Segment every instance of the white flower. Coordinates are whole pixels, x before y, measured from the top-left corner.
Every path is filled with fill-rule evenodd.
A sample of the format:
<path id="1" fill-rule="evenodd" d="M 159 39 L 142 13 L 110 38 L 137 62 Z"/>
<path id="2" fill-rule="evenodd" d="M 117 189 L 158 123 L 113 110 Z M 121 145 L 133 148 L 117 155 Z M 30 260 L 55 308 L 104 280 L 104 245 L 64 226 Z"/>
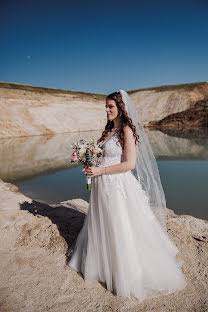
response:
<path id="1" fill-rule="evenodd" d="M 83 147 L 81 147 L 79 151 L 79 156 L 81 159 L 85 157 L 86 149 Z"/>

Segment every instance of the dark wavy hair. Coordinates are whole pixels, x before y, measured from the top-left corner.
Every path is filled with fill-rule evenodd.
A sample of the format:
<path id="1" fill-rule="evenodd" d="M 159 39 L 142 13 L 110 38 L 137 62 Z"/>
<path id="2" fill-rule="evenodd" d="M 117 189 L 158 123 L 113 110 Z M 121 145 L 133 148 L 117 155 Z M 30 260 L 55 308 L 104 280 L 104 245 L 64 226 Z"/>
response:
<path id="1" fill-rule="evenodd" d="M 118 108 L 118 111 L 122 113 L 121 116 L 121 128 L 119 131 L 119 142 L 123 150 L 124 148 L 124 133 L 123 129 L 127 124 L 132 129 L 134 137 L 135 137 L 135 143 L 140 142 L 139 139 L 139 135 L 137 135 L 136 131 L 136 127 L 133 125 L 132 120 L 128 115 L 126 110 L 124 102 L 122 101 L 122 97 L 120 93 L 121 92 L 115 92 L 110 94 L 106 97 L 106 101 L 110 99 L 115 101 L 116 104 Z M 111 132 L 111 131 L 114 126 L 114 121 L 112 120 L 108 120 L 104 130 L 102 133 L 101 138 L 96 142 L 99 143 L 100 141 L 104 141 L 106 137 L 107 137 L 109 132 Z"/>

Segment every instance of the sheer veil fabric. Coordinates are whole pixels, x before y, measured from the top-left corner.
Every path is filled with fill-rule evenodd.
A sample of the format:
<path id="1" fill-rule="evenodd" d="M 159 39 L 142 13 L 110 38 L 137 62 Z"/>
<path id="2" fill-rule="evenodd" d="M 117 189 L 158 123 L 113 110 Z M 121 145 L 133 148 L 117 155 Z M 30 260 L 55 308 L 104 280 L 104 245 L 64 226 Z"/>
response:
<path id="1" fill-rule="evenodd" d="M 166 201 L 163 189 L 161 182 L 157 164 L 156 160 L 141 122 L 135 105 L 125 90 L 119 90 L 121 95 L 128 115 L 131 119 L 136 128 L 136 131 L 139 136 L 140 143 L 136 148 L 136 177 L 140 182 L 147 195 L 149 202 L 150 207 L 160 223 L 164 231 L 166 231 L 166 222 L 167 218 L 166 213 Z"/>

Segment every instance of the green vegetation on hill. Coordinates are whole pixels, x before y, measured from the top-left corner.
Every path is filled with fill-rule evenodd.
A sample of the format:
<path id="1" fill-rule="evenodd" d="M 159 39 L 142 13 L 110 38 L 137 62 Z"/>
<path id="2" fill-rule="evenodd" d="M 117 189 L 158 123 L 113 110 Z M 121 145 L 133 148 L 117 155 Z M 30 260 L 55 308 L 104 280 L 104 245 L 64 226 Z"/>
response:
<path id="1" fill-rule="evenodd" d="M 128 94 L 132 94 L 136 92 L 143 91 L 154 91 L 158 92 L 163 91 L 169 91 L 177 89 L 185 89 L 192 90 L 196 87 L 202 86 L 203 85 L 207 85 L 208 83 L 206 82 L 195 82 L 193 83 L 178 84 L 172 85 L 164 85 L 153 87 L 138 89 L 130 90 L 129 89 Z"/>
<path id="2" fill-rule="evenodd" d="M 9 82 L 6 82 L 0 81 L 0 88 L 17 89 L 27 91 L 31 91 L 41 93 L 53 93 L 69 94 L 79 96 L 85 96 L 94 97 L 100 99 L 104 99 L 106 95 L 102 94 L 90 93 L 78 91 L 65 90 L 63 89 L 51 88 L 36 86 L 29 85 L 25 84 L 21 84 Z"/>
<path id="3" fill-rule="evenodd" d="M 67 90 L 54 88 L 49 88 L 45 87 L 35 86 L 25 84 L 21 84 L 9 82 L 2 82 L 0 80 L 0 88 L 17 89 L 21 90 L 37 92 L 41 93 L 68 94 L 74 95 L 80 97 L 92 97 L 99 100 L 104 100 L 106 96 L 106 94 L 102 94 L 90 93 L 78 91 Z M 179 89 L 193 90 L 195 87 L 199 87 L 203 85 L 208 85 L 208 83 L 206 82 L 195 82 L 193 83 L 180 84 L 170 85 L 164 85 L 146 88 L 136 89 L 127 91 L 129 95 L 130 94 L 141 91 L 154 91 L 158 92 L 163 91 L 169 91 Z"/>

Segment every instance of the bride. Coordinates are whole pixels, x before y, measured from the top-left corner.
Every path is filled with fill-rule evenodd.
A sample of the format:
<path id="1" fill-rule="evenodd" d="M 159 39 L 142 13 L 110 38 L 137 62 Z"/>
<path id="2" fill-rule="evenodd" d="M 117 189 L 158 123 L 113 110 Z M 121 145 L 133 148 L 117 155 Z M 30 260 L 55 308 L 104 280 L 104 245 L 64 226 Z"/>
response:
<path id="1" fill-rule="evenodd" d="M 93 177 L 88 211 L 82 228 L 68 252 L 69 259 L 68 266 L 77 272 L 81 272 L 85 280 L 96 280 L 104 283 L 108 290 L 119 296 L 134 297 L 141 301 L 145 299 L 168 294 L 184 289 L 187 284 L 186 278 L 181 269 L 184 260 L 176 260 L 175 256 L 179 251 L 177 247 L 170 239 L 166 230 L 166 201 L 161 183 L 156 161 L 139 118 L 136 108 L 128 94 L 124 90 L 107 95 L 106 100 L 107 123 L 101 137 L 96 143 L 104 148 L 103 158 L 99 166 L 84 167 L 82 171 L 89 177 Z"/>

